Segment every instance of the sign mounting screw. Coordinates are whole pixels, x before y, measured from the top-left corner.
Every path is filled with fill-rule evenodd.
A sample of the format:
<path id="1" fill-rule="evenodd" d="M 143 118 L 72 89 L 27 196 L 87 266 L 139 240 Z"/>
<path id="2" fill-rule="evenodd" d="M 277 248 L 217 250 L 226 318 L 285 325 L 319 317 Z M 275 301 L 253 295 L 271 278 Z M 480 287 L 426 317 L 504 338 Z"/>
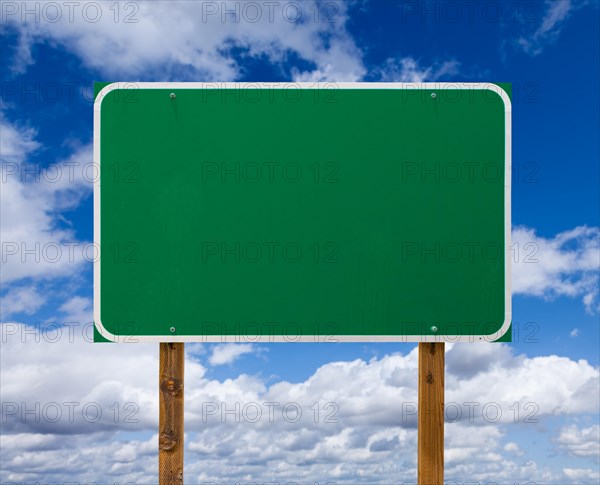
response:
<path id="1" fill-rule="evenodd" d="M 176 330 L 176 328 L 174 327 L 170 327 L 171 334 L 172 332 L 173 334 Z"/>
<path id="2" fill-rule="evenodd" d="M 431 331 L 435 333 L 436 331 L 437 333 L 438 329 L 436 326 L 432 326 L 431 329 Z"/>
<path id="3" fill-rule="evenodd" d="M 431 98 L 434 99 L 438 96 L 437 95 L 436 93 L 431 93 Z"/>
<path id="4" fill-rule="evenodd" d="M 176 98 L 176 94 L 174 93 L 170 93 L 170 97 L 171 99 L 175 99 Z"/>

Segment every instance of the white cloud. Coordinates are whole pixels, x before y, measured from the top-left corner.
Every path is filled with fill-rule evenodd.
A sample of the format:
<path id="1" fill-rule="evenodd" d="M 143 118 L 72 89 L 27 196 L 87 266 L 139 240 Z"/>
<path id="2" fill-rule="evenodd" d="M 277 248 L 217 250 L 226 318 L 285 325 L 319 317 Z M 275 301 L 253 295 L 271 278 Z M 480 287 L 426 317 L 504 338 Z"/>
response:
<path id="1" fill-rule="evenodd" d="M 563 472 L 566 478 L 575 481 L 571 483 L 586 484 L 584 483 L 597 484 L 600 480 L 600 473 L 596 470 L 588 469 L 584 469 L 564 468 Z"/>
<path id="2" fill-rule="evenodd" d="M 459 347 L 450 346 L 446 356 L 446 367 L 451 374 L 461 378 L 470 378 L 484 372 L 490 371 L 493 365 L 502 365 L 510 361 L 513 357 L 510 347 L 499 345 L 489 346 L 485 345 L 473 345 L 469 344 L 468 346 L 457 346 Z"/>
<path id="3" fill-rule="evenodd" d="M 105 431 L 147 429 L 157 423 L 158 412 L 155 389 L 156 375 L 158 371 L 157 346 L 144 344 L 135 344 L 135 348 L 118 345 L 90 343 L 89 330 L 80 325 L 59 328 L 55 326 L 46 334 L 21 324 L 11 323 L 1 323 L 0 377 L 2 381 L 3 413 L 3 430 L 7 433 L 47 433 L 54 434 L 101 433 Z M 22 411 L 35 410 L 28 418 L 22 419 Z M 189 363 L 190 371 L 194 376 L 194 363 Z M 99 408 L 102 412 L 96 423 L 96 412 Z M 52 423 L 55 416 L 61 417 Z"/>
<path id="4" fill-rule="evenodd" d="M 520 448 L 518 444 L 514 442 L 507 442 L 503 448 L 506 451 L 514 454 L 518 456 L 522 456 L 525 454 L 524 453 Z"/>
<path id="5" fill-rule="evenodd" d="M 598 228 L 582 226 L 558 234 L 551 238 L 545 238 L 537 235 L 534 229 L 520 226 L 513 228 L 511 252 L 513 272 L 512 283 L 513 294 L 531 295 L 548 299 L 558 296 L 581 297 L 588 313 L 598 312 L 599 274 L 600 270 L 600 232 Z"/>
<path id="6" fill-rule="evenodd" d="M 0 474 L 4 483 L 76 483 L 74 477 L 81 483 L 149 483 L 156 482 L 157 470 L 157 456 L 156 452 L 158 445 L 157 435 L 130 441 L 126 440 L 108 439 L 108 435 L 82 435 L 68 437 L 60 434 L 4 434 L 0 435 L 0 444 L 3 450 L 11 449 L 10 454 L 3 454 L 3 470 Z M 120 477 L 129 477 L 125 482 Z M 80 463 L 86 463 L 85 468 Z"/>
<path id="7" fill-rule="evenodd" d="M 17 67 L 22 71 L 24 66 L 31 62 L 31 48 L 33 43 L 49 40 L 78 55 L 88 67 L 97 69 L 111 80 L 136 80 L 143 75 L 157 80 L 180 79 L 183 75 L 195 80 L 233 81 L 239 77 L 242 69 L 231 52 L 231 48 L 240 48 L 253 57 L 265 56 L 273 64 L 284 63 L 290 54 L 294 54 L 313 66 L 295 74 L 295 78 L 343 81 L 355 81 L 364 74 L 360 51 L 345 28 L 350 3 L 336 0 L 327 3 L 326 9 L 313 2 L 244 2 L 227 0 L 215 2 L 180 2 L 160 1 L 130 2 L 130 8 L 121 7 L 119 20 L 115 22 L 115 7 L 101 6 L 101 15 L 97 21 L 85 21 L 84 15 L 93 20 L 98 16 L 93 8 L 83 13 L 83 7 L 75 7 L 73 21 L 69 21 L 67 6 L 60 20 L 53 22 L 46 21 L 53 13 L 45 16 L 39 2 L 19 2 L 20 9 L 16 14 L 7 16 L 6 21 L 20 32 L 20 52 Z M 30 15 L 21 23 L 21 12 L 27 7 L 31 12 L 38 8 L 40 21 L 34 22 L 35 15 Z"/>
<path id="8" fill-rule="evenodd" d="M 82 168 L 92 163 L 91 146 L 82 147 L 67 159 L 42 169 L 36 164 L 27 164 L 27 157 L 41 145 L 34 139 L 34 130 L 20 128 L 3 118 L 3 130 L 7 127 L 7 140 L 2 132 L 3 147 L 8 151 L 1 153 L 2 189 L 0 193 L 0 207 L 2 258 L 2 269 L 0 273 L 0 281 L 3 285 L 28 278 L 47 279 L 75 274 L 86 259 L 94 258 L 94 249 L 77 240 L 75 233 L 61 211 L 75 208 L 83 198 L 91 192 L 91 176 Z"/>
<path id="9" fill-rule="evenodd" d="M 514 417 L 516 412 L 510 409 L 511 403 L 519 403 L 521 420 L 526 416 L 532 417 L 528 421 L 532 424 L 544 416 L 591 412 L 600 408 L 598 390 L 600 385 L 598 368 L 593 367 L 585 360 L 575 361 L 555 355 L 527 358 L 520 356 L 501 354 L 490 354 L 492 362 L 487 364 L 482 371 L 469 378 L 450 374 L 447 379 L 446 402 L 464 403 L 468 396 L 483 407 L 485 403 L 494 403 L 488 415 L 491 420 L 495 419 L 494 409 L 497 403 L 502 413 L 498 420 L 509 423 Z M 479 344 L 457 344 L 450 349 L 448 353 L 456 352 L 468 360 Z M 467 407 L 463 405 L 463 412 L 468 413 Z"/>
<path id="10" fill-rule="evenodd" d="M 469 427 L 463 426 L 452 427 L 447 434 L 445 446 L 445 463 L 451 470 L 454 466 L 466 463 L 475 455 L 477 455 L 477 461 L 481 464 L 492 462 L 500 462 L 503 458 L 500 452 L 500 443 L 503 433 L 498 427 L 490 425 L 477 427 L 477 433 L 473 433 Z"/>
<path id="11" fill-rule="evenodd" d="M 209 358 L 209 363 L 214 366 L 227 364 L 231 364 L 241 356 L 245 354 L 259 352 L 260 349 L 251 344 L 221 344 L 216 346 L 215 345 Z"/>
<path id="12" fill-rule="evenodd" d="M 579 329 L 575 328 L 570 333 L 570 337 L 574 338 L 578 336 L 579 336 L 580 332 Z"/>
<path id="13" fill-rule="evenodd" d="M 544 3 L 545 11 L 538 26 L 531 32 L 517 39 L 517 45 L 526 53 L 533 56 L 539 55 L 547 45 L 551 44 L 557 40 L 562 30 L 567 19 L 571 16 L 573 12 L 592 3 L 587 0 L 578 0 L 574 2 L 571 0 L 546 0 Z"/>
<path id="14" fill-rule="evenodd" d="M 459 71 L 459 63 L 454 60 L 439 63 L 435 63 L 426 67 L 422 66 L 419 61 L 411 57 L 405 57 L 397 59 L 390 58 L 384 63 L 383 67 L 375 72 L 381 80 L 385 82 L 400 82 L 415 83 L 436 81 L 442 79 L 446 76 L 455 76 Z"/>
<path id="15" fill-rule="evenodd" d="M 563 427 L 555 442 L 564 450 L 570 454 L 581 457 L 591 457 L 596 459 L 596 461 L 600 460 L 600 425 L 595 425 L 585 428 L 580 428 L 574 425 Z"/>
<path id="16" fill-rule="evenodd" d="M 59 311 L 65 315 L 63 321 L 69 323 L 74 322 L 84 325 L 91 323 L 92 321 L 91 317 L 93 309 L 91 299 L 79 296 L 75 296 L 68 300 L 59 307 Z"/>
<path id="17" fill-rule="evenodd" d="M 35 140 L 36 132 L 32 127 L 20 127 L 12 124 L 0 117 L 0 156 L 3 163 L 20 163 L 25 160 L 26 156 L 39 148 L 40 144 Z"/>
<path id="18" fill-rule="evenodd" d="M 38 292 L 36 288 L 32 286 L 11 287 L 0 299 L 0 312 L 1 318 L 6 319 L 14 314 L 23 313 L 28 315 L 32 315 L 46 302 L 46 298 Z"/>
<path id="19" fill-rule="evenodd" d="M 207 376 L 205 368 L 192 356 L 187 354 L 185 403 L 187 439 L 186 472 L 187 482 L 234 481 L 331 481 L 350 484 L 412 480 L 416 471 L 417 350 L 405 354 L 391 354 L 378 359 L 331 362 L 318 368 L 308 379 L 298 382 L 281 381 L 269 384 L 267 379 L 243 374 L 220 381 Z M 118 481 L 151 482 L 155 477 L 157 410 L 158 347 L 144 344 L 90 344 L 76 331 L 73 342 L 66 331 L 56 343 L 38 338 L 19 324 L 3 324 L 0 376 L 3 384 L 3 467 L 0 477 L 5 481 L 74 480 L 101 481 L 118 476 Z M 448 480 L 545 480 L 544 483 L 564 483 L 564 478 L 520 454 L 519 437 L 508 439 L 514 422 L 514 402 L 520 405 L 520 431 L 524 427 L 541 432 L 537 425 L 522 421 L 533 412 L 523 406 L 531 402 L 537 406 L 532 417 L 542 421 L 549 416 L 597 413 L 598 370 L 586 362 L 555 356 L 533 357 L 513 356 L 508 346 L 503 344 L 455 344 L 447 347 L 446 403 L 478 402 L 472 424 L 465 406 L 461 420 L 446 422 Z M 43 418 L 43 409 L 51 402 L 60 403 L 64 418 L 54 423 Z M 96 403 L 104 412 L 98 423 L 89 423 L 82 411 L 84 403 Z M 61 309 L 68 313 L 89 312 L 87 300 L 73 298 Z M 495 403 L 503 412 L 497 423 L 485 419 L 482 410 L 486 403 Z M 37 402 L 43 419 L 22 417 L 22 409 L 35 410 Z M 67 419 L 66 401 L 78 403 L 73 421 Z M 458 363 L 462 356 L 476 371 L 467 372 Z M 580 430 L 573 435 L 589 440 L 588 431 Z M 120 418 L 116 424 L 113 404 L 118 403 Z M 61 452 L 71 457 L 54 466 Z M 123 422 L 133 409 L 134 424 Z M 16 403 L 18 409 L 6 408 L 7 403 Z M 476 469 L 472 455 L 478 455 Z M 78 465 L 85 457 L 85 469 Z M 296 420 L 296 409 L 303 414 Z M 127 440 L 119 434 L 126 430 Z"/>

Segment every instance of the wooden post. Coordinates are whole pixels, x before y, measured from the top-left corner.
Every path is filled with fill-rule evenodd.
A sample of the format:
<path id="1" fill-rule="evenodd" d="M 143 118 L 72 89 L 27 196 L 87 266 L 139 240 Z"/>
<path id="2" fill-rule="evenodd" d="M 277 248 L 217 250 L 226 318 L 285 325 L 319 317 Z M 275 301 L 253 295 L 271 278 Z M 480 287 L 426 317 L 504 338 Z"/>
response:
<path id="1" fill-rule="evenodd" d="M 444 485 L 444 377 L 445 355 L 445 343 L 419 343 L 418 421 L 418 485 Z"/>
<path id="2" fill-rule="evenodd" d="M 184 432 L 184 343 L 160 343 L 159 386 L 159 485 L 183 485 Z"/>

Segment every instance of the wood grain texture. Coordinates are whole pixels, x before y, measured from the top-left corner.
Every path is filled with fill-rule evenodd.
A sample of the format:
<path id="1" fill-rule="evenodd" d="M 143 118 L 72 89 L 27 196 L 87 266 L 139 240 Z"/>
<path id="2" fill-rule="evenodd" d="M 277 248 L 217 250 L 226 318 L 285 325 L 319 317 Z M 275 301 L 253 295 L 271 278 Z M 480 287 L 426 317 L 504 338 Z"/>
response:
<path id="1" fill-rule="evenodd" d="M 444 481 L 444 401 L 445 343 L 419 343 L 418 420 L 418 485 L 443 485 Z"/>
<path id="2" fill-rule="evenodd" d="M 160 343 L 159 386 L 159 485 L 183 485 L 184 432 L 184 343 Z"/>

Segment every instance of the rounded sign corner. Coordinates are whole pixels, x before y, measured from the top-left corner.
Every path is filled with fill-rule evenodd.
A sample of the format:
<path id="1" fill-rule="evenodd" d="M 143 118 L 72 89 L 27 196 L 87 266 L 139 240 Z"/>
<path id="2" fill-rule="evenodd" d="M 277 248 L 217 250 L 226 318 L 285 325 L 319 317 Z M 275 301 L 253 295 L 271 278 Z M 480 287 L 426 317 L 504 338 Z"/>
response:
<path id="1" fill-rule="evenodd" d="M 512 315 L 509 313 L 507 313 L 503 323 L 499 330 L 491 334 L 484 336 L 484 340 L 491 343 L 500 342 L 500 343 L 505 342 L 509 342 L 513 340 L 510 337 L 507 341 L 505 338 L 507 334 L 511 328 L 512 324 Z"/>
<path id="2" fill-rule="evenodd" d="M 95 334 L 97 333 L 100 338 L 98 341 L 118 342 L 119 342 L 119 337 L 112 333 L 107 330 L 102 323 L 98 315 L 94 319 L 94 324 Z M 95 338 L 94 341 L 97 341 Z"/>
<path id="3" fill-rule="evenodd" d="M 94 109 L 100 111 L 102 106 L 102 103 L 105 99 L 111 92 L 115 92 L 121 89 L 123 89 L 122 84 L 124 83 L 115 82 L 111 82 L 102 88 L 98 93 L 95 98 L 94 103 Z"/>
<path id="4" fill-rule="evenodd" d="M 500 97 L 503 102 L 505 110 L 505 113 L 512 113 L 512 104 L 511 99 L 508 93 L 501 85 L 488 83 L 482 88 L 488 91 L 492 91 Z"/>

